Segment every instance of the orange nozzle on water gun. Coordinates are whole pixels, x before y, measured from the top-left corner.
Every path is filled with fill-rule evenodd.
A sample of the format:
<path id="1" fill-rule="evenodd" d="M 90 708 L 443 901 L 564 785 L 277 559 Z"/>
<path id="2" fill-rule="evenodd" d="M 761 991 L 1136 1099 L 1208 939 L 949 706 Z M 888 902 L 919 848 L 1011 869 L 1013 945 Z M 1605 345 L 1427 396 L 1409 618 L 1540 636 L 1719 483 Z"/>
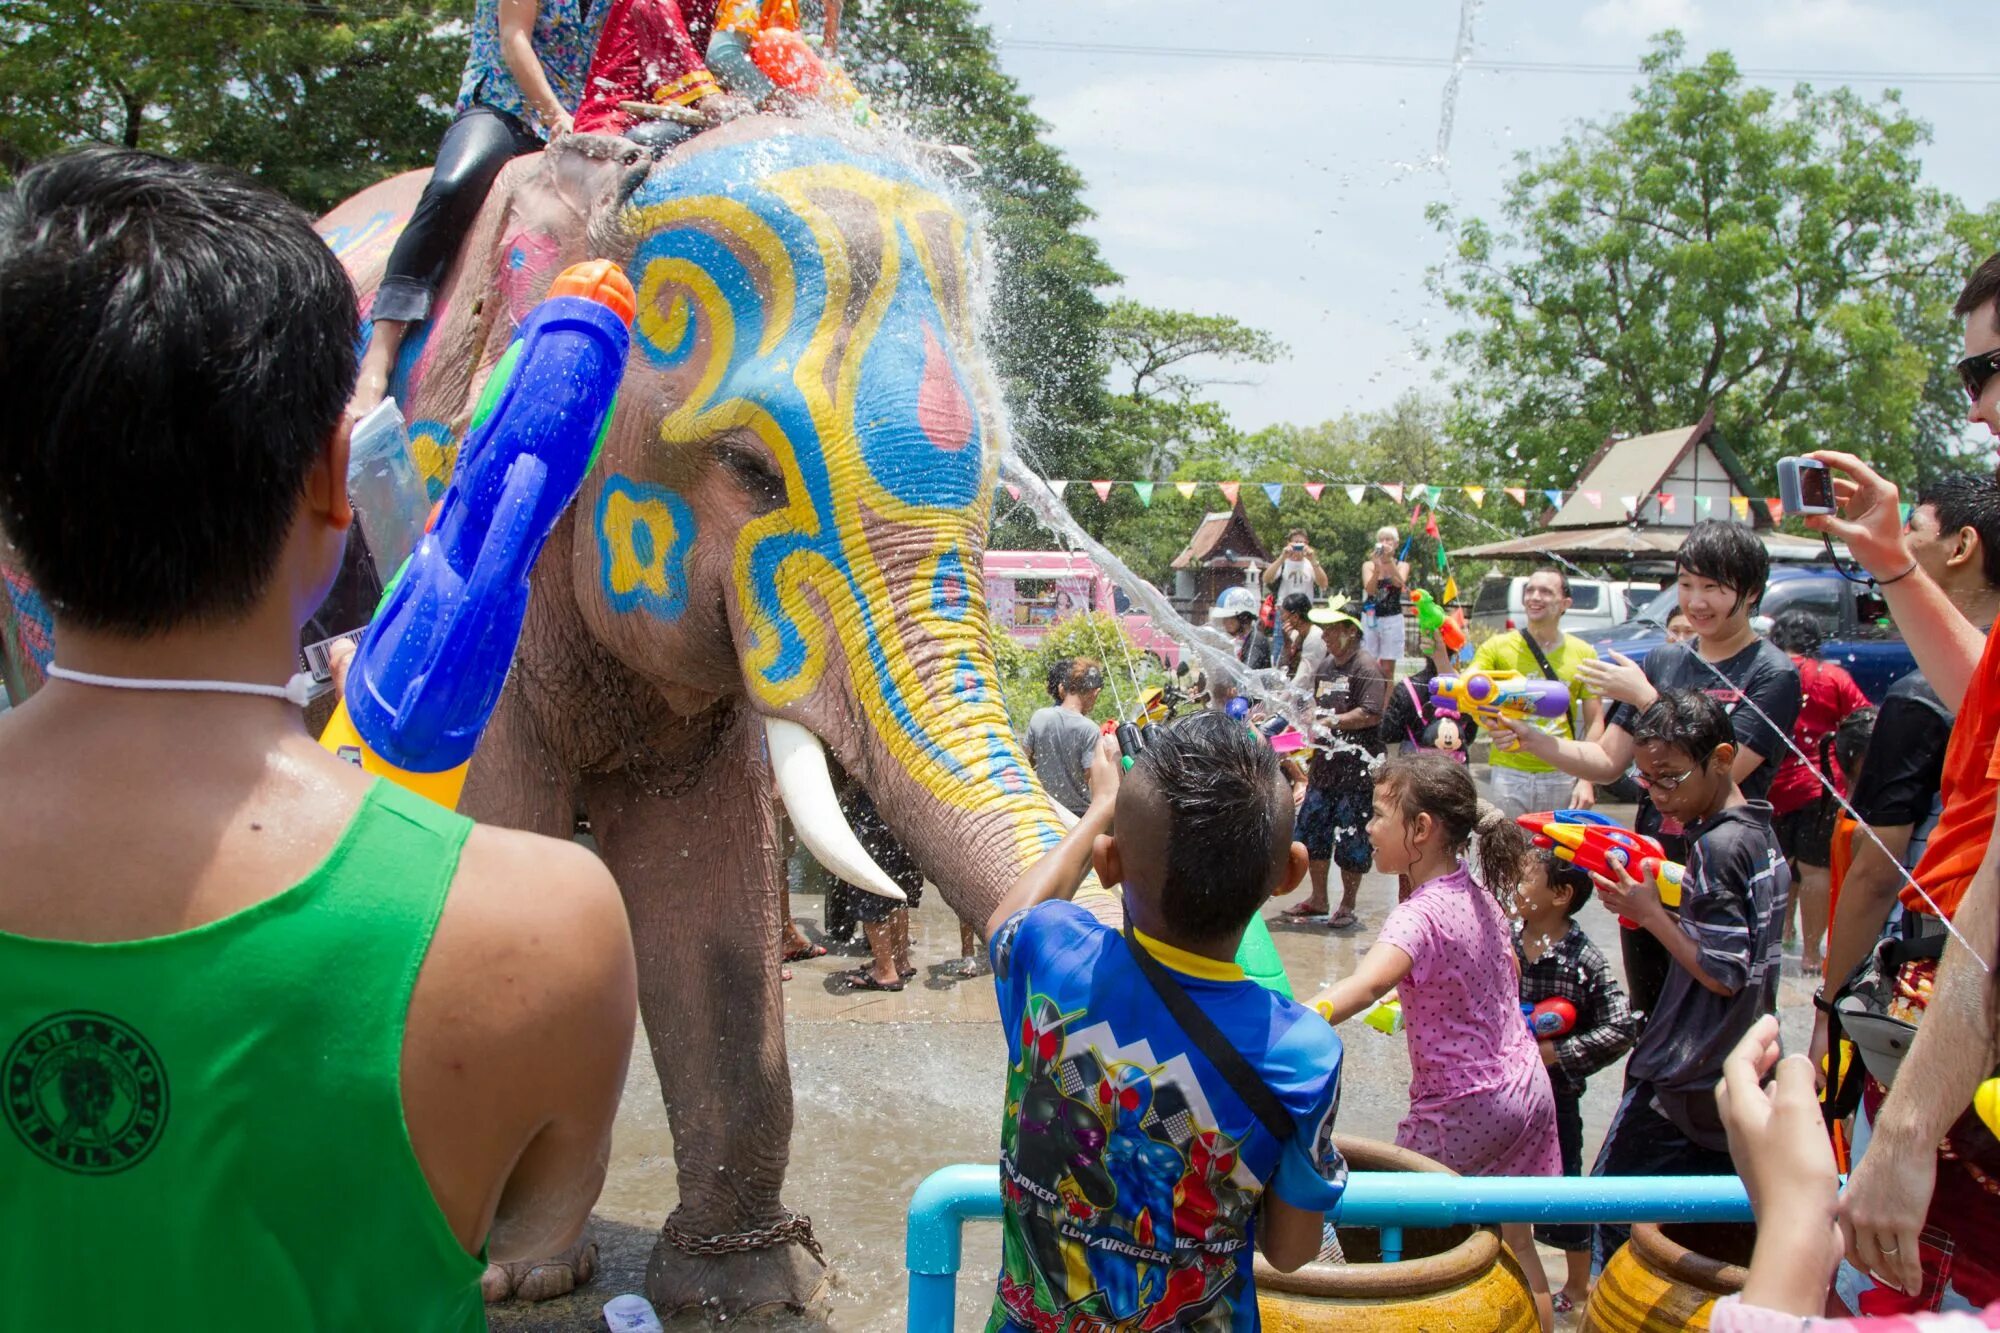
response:
<path id="1" fill-rule="evenodd" d="M 1651 837 L 1628 830 L 1591 811 L 1569 809 L 1520 815 L 1516 822 L 1531 834 L 1535 845 L 1552 850 L 1556 857 L 1607 879 L 1615 879 L 1620 868 L 1643 880 L 1649 876 L 1665 906 L 1679 907 L 1685 867 L 1666 859 L 1665 847 Z M 1620 918 L 1622 925 L 1633 929 L 1633 923 Z"/>

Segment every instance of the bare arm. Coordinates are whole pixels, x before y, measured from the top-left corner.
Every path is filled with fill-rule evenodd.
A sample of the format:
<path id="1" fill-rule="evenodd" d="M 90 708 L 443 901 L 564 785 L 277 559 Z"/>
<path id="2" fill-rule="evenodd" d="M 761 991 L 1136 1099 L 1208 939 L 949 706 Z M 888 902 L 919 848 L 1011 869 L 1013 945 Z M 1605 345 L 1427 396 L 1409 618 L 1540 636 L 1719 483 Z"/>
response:
<path id="1" fill-rule="evenodd" d="M 1992 1068 L 1995 1021 L 1984 960 L 1972 956 L 1954 937 L 1945 947 L 1929 1006 L 1875 1124 L 1868 1150 L 1855 1170 L 1842 1203 L 1842 1226 L 1850 1258 L 1860 1268 L 1889 1278 L 1908 1292 L 1920 1289 L 1916 1244 L 1934 1189 L 1937 1144 L 1971 1102 L 1975 1089 Z M 1978 949 L 1992 952 L 2000 916 L 2000 809 L 1996 809 L 1995 834 L 1954 918 L 1958 931 Z"/>
<path id="2" fill-rule="evenodd" d="M 1317 589 L 1323 593 L 1329 588 L 1329 578 L 1314 554 L 1308 554 L 1308 560 Z"/>
<path id="3" fill-rule="evenodd" d="M 1090 771 L 1091 804 L 1057 846 L 1024 869 L 987 920 L 985 934 L 989 940 L 1012 915 L 1047 900 L 1072 898 L 1090 868 L 1095 837 L 1111 829 L 1120 772 L 1118 744 L 1114 736 L 1104 736 L 1096 748 Z"/>
<path id="4" fill-rule="evenodd" d="M 1555 737 L 1524 721 L 1502 717 L 1500 723 L 1514 735 L 1521 749 L 1542 759 L 1563 772 L 1596 783 L 1612 783 L 1623 775 L 1631 763 L 1633 748 L 1630 734 L 1621 726 L 1603 726 L 1599 739 L 1579 741 Z"/>
<path id="5" fill-rule="evenodd" d="M 1372 947 L 1352 974 L 1315 995 L 1307 1005 L 1321 1013 L 1331 1025 L 1337 1026 L 1361 1011 L 1390 991 L 1406 977 L 1413 965 L 1412 957 L 1396 945 L 1379 943 Z"/>
<path id="6" fill-rule="evenodd" d="M 1741 987 L 1718 979 L 1703 967 L 1701 946 L 1683 925 L 1683 919 L 1668 912 L 1660 901 L 1657 885 L 1650 880 L 1637 882 L 1622 865 L 1617 867 L 1617 881 L 1592 873 L 1603 905 L 1617 915 L 1652 934 L 1667 949 L 1673 960 L 1707 990 L 1726 997 L 1735 995 Z"/>
<path id="7" fill-rule="evenodd" d="M 553 137 L 570 132 L 571 119 L 549 82 L 533 46 L 532 39 L 538 15 L 538 0 L 500 0 L 499 19 L 501 52 L 509 70 Z"/>
<path id="8" fill-rule="evenodd" d="M 1873 831 L 1888 849 L 1887 854 L 1863 832 L 1856 831 L 1853 858 L 1843 882 L 1839 905 L 1825 959 L 1825 984 L 1829 993 L 1845 981 L 1874 948 L 1904 881 L 1897 860 L 1907 847 L 1912 833 L 1912 825 L 1875 827 Z"/>
<path id="9" fill-rule="evenodd" d="M 1265 566 L 1262 576 L 1262 584 L 1268 588 L 1276 585 L 1281 575 L 1283 560 L 1281 558 L 1272 561 Z"/>
<path id="10" fill-rule="evenodd" d="M 1282 1272 L 1291 1272 L 1316 1258 L 1322 1246 L 1324 1217 L 1320 1213 L 1295 1207 L 1278 1198 L 1275 1191 L 1267 1187 L 1262 1200 L 1262 1215 L 1258 1224 L 1258 1247 L 1273 1267 Z"/>
<path id="11" fill-rule="evenodd" d="M 1747 777 L 1767 762 L 1767 757 L 1744 745 L 1738 745 L 1732 765 L 1732 779 L 1740 784 Z"/>
<path id="12" fill-rule="evenodd" d="M 1809 456 L 1838 469 L 1833 482 L 1840 514 L 1808 516 L 1806 525 L 1845 541 L 1854 557 L 1875 577 L 1893 619 L 1929 684 L 1949 710 L 1959 710 L 1985 647 L 1985 634 L 1962 614 L 1945 592 L 1916 563 L 1903 536 L 1897 487 L 1852 454 L 1823 450 Z"/>

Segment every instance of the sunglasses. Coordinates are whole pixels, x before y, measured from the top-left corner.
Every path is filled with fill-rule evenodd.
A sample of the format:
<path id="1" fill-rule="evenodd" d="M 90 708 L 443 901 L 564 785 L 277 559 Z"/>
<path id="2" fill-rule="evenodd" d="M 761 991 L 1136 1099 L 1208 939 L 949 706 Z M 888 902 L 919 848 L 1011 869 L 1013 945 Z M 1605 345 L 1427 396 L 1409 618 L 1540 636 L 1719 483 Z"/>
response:
<path id="1" fill-rule="evenodd" d="M 2000 348 L 1989 352 L 1968 357 L 1957 363 L 1956 368 L 1962 384 L 1969 397 L 1974 403 L 1978 402 L 1990 380 L 2000 371 Z"/>

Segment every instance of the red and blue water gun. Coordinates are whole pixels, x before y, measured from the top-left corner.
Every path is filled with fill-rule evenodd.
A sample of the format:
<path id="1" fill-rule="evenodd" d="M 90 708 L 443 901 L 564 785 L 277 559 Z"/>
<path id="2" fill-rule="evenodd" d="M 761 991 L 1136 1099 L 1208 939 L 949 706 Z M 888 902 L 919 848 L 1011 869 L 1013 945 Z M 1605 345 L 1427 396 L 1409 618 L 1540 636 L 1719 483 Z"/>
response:
<path id="1" fill-rule="evenodd" d="M 1642 882 L 1650 877 L 1664 905 L 1677 908 L 1680 904 L 1685 867 L 1666 858 L 1665 848 L 1655 839 L 1625 828 L 1590 810 L 1567 809 L 1518 815 L 1517 823 L 1529 832 L 1535 845 L 1552 850 L 1556 857 L 1614 881 L 1620 868 Z M 1632 929 L 1634 924 L 1621 917 L 1621 924 Z"/>

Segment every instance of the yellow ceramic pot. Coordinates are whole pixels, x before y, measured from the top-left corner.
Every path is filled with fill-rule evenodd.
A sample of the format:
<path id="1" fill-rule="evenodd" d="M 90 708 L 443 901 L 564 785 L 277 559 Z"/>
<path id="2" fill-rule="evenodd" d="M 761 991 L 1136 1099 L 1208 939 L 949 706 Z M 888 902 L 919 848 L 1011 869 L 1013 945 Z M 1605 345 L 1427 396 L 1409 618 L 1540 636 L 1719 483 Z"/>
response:
<path id="1" fill-rule="evenodd" d="M 1579 1328 L 1594 1333 L 1672 1333 L 1682 1329 L 1707 1330 L 1711 1310 L 1717 1298 L 1742 1290 L 1756 1229 L 1747 1224 L 1653 1225 L 1635 1224 L 1629 1241 L 1612 1256 L 1594 1287 Z"/>
<path id="2" fill-rule="evenodd" d="M 1338 1229 L 1347 1263 L 1312 1263 L 1292 1274 L 1279 1274 L 1259 1257 L 1255 1269 L 1261 1321 L 1268 1333 L 1394 1333 L 1398 1330 L 1452 1330 L 1467 1333 L 1537 1333 L 1538 1326 L 1530 1289 L 1493 1228 L 1406 1229 L 1402 1261 L 1379 1263 L 1378 1236 L 1372 1229 Z M 1335 1136 L 1352 1170 L 1452 1173 L 1443 1165 L 1410 1151 L 1377 1141 Z"/>

